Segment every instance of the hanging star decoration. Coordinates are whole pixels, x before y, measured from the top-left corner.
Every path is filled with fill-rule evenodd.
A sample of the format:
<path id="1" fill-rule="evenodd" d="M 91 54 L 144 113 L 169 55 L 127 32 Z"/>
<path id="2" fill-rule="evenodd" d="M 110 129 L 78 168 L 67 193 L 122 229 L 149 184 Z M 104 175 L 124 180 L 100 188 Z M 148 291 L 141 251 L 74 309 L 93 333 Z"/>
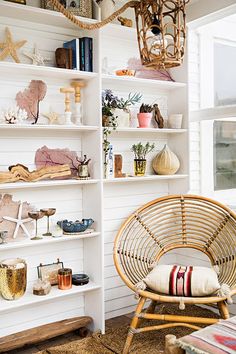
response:
<path id="1" fill-rule="evenodd" d="M 42 115 L 49 120 L 49 124 L 58 124 L 59 122 L 59 114 L 53 111 L 48 112 L 50 113 L 44 114 Z"/>
<path id="2" fill-rule="evenodd" d="M 32 64 L 34 65 L 43 66 L 45 65 L 45 62 L 49 62 L 51 60 L 43 57 L 38 50 L 36 43 L 34 47 L 34 52 L 32 53 L 27 52 L 23 52 L 23 54 L 27 57 L 32 60 Z"/>
<path id="3" fill-rule="evenodd" d="M 19 206 L 19 208 L 17 218 L 15 218 L 8 216 L 3 216 L 3 219 L 8 221 L 13 222 L 16 224 L 14 232 L 12 237 L 14 238 L 12 239 L 16 239 L 20 227 L 21 227 L 25 234 L 30 238 L 31 236 L 26 227 L 24 224 L 33 221 L 31 220 L 33 219 L 29 218 L 22 219 L 22 215 L 23 203 L 21 202 Z"/>
<path id="4" fill-rule="evenodd" d="M 8 27 L 5 28 L 6 38 L 4 42 L 0 42 L 0 49 L 2 49 L 2 51 L 0 53 L 0 62 L 9 56 L 11 56 L 16 63 L 20 63 L 20 60 L 17 53 L 17 50 L 21 48 L 21 47 L 28 41 L 24 40 L 17 42 L 13 42 L 12 34 L 11 33 Z"/>

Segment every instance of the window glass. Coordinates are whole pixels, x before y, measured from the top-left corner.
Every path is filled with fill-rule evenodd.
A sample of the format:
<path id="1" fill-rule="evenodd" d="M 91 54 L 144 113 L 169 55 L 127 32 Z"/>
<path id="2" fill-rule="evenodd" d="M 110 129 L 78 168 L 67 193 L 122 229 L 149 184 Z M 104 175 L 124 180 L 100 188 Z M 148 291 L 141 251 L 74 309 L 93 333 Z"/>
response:
<path id="1" fill-rule="evenodd" d="M 218 42 L 215 42 L 214 47 L 214 80 L 215 102 L 215 106 L 229 105 L 236 104 L 236 84 L 235 86 L 236 78 L 236 45 L 235 41 L 230 44 L 226 44 Z"/>
<path id="2" fill-rule="evenodd" d="M 236 188 L 236 121 L 215 121 L 213 126 L 214 128 L 214 190 L 220 190 L 231 189 Z"/>

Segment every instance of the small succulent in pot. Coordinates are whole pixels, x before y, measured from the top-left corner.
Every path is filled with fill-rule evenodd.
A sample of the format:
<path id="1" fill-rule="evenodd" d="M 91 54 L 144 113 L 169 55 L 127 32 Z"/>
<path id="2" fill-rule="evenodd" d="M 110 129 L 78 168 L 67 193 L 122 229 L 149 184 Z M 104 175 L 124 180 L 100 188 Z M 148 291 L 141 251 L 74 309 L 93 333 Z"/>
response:
<path id="1" fill-rule="evenodd" d="M 87 159 L 87 155 L 84 155 L 84 159 L 82 160 L 78 166 L 78 175 L 80 179 L 89 179 L 90 177 L 88 165 L 91 160 L 92 159 Z"/>
<path id="2" fill-rule="evenodd" d="M 111 127 L 115 129 L 117 125 L 116 118 L 116 116 L 114 114 L 114 110 L 119 107 L 118 106 L 120 100 L 117 95 L 116 97 L 113 93 L 112 90 L 107 90 L 109 89 L 102 91 L 102 123 L 103 127 Z"/>
<path id="3" fill-rule="evenodd" d="M 140 113 L 139 111 L 138 116 L 139 128 L 148 128 L 150 125 L 152 117 L 153 107 L 152 105 L 146 104 L 142 104 L 140 107 Z"/>
<path id="4" fill-rule="evenodd" d="M 135 156 L 134 161 L 134 166 L 135 176 L 144 176 L 146 171 L 146 158 L 147 154 L 153 151 L 155 147 L 155 144 L 151 144 L 148 142 L 144 145 L 140 142 L 137 144 L 132 145 L 131 149 L 132 153 L 133 151 Z"/>

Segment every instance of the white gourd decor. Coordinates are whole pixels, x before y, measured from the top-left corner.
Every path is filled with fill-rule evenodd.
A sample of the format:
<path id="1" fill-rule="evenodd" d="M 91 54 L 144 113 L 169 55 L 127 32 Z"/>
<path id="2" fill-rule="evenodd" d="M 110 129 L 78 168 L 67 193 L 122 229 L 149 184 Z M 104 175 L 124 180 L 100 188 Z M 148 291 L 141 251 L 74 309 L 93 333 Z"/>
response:
<path id="1" fill-rule="evenodd" d="M 174 174 L 179 170 L 180 164 L 179 160 L 175 153 L 174 154 L 166 144 L 163 149 L 159 152 L 152 162 L 152 166 L 155 172 L 160 175 L 172 175 Z"/>

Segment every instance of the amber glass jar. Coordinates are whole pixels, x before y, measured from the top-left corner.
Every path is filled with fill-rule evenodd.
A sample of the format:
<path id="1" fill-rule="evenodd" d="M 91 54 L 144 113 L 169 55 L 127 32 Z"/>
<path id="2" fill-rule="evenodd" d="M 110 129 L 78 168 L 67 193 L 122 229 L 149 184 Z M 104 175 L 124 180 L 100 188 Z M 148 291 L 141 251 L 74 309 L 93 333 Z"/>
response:
<path id="1" fill-rule="evenodd" d="M 58 288 L 62 290 L 67 290 L 71 288 L 72 286 L 72 269 L 68 268 L 63 268 L 58 270 Z"/>

